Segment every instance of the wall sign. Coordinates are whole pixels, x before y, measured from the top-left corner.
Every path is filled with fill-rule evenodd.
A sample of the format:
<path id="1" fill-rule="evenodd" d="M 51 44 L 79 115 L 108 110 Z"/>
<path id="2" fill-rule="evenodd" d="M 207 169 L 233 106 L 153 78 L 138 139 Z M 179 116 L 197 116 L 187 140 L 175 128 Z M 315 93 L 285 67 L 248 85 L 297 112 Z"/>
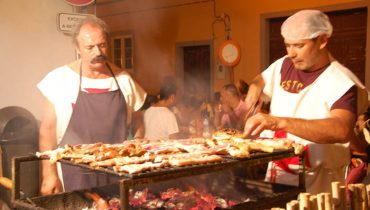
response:
<path id="1" fill-rule="evenodd" d="M 86 6 L 94 2 L 96 0 L 66 0 L 64 1 L 71 5 L 76 6 Z"/>
<path id="2" fill-rule="evenodd" d="M 59 13 L 57 17 L 58 30 L 64 33 L 68 33 L 69 34 L 73 32 L 74 28 L 82 19 L 86 18 L 87 15 L 82 14 L 66 13 Z"/>

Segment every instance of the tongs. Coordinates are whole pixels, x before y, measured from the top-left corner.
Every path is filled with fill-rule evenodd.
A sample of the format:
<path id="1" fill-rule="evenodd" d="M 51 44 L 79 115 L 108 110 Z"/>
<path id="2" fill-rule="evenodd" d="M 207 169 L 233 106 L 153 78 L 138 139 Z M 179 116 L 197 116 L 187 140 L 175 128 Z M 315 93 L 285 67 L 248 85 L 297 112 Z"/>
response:
<path id="1" fill-rule="evenodd" d="M 259 100 L 257 100 L 250 108 L 246 115 L 244 119 L 244 123 L 246 123 L 249 118 L 253 116 L 259 111 L 259 107 L 262 107 L 260 106 L 259 105 Z M 255 139 L 256 137 L 251 135 L 247 135 L 243 134 L 244 137 L 243 138 L 251 139 Z M 263 102 L 262 103 L 263 105 Z"/>
<path id="2" fill-rule="evenodd" d="M 259 100 L 257 100 L 251 107 L 247 113 L 244 119 L 245 119 L 245 121 L 256 114 L 258 111 L 259 104 Z"/>

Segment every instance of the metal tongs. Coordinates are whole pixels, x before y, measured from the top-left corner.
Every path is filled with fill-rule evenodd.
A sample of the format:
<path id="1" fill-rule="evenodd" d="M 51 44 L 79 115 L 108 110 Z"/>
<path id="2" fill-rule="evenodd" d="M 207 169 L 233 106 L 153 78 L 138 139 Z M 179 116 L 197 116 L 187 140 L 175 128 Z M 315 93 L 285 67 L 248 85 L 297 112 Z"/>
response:
<path id="1" fill-rule="evenodd" d="M 246 122 L 249 118 L 253 116 L 259 111 L 263 104 L 263 101 L 261 104 L 258 99 L 250 108 L 246 115 L 244 119 L 244 122 Z M 257 137 L 250 135 L 246 135 L 248 136 L 244 136 L 244 138 L 250 139 L 254 139 Z"/>
<path id="2" fill-rule="evenodd" d="M 247 113 L 245 117 L 245 121 L 246 121 L 251 117 L 255 115 L 259 110 L 259 108 L 260 108 L 263 103 L 264 102 L 260 103 L 258 99 L 251 107 Z M 262 104 L 260 105 L 258 104 Z"/>

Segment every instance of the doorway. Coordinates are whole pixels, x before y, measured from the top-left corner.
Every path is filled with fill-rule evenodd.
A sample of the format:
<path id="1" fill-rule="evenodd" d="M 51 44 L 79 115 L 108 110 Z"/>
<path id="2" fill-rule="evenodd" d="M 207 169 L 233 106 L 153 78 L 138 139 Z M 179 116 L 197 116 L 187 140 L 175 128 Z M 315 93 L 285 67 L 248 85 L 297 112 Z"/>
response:
<path id="1" fill-rule="evenodd" d="M 193 96 L 199 99 L 204 100 L 209 100 L 211 95 L 212 85 L 212 78 L 213 76 L 211 72 L 211 45 L 208 43 L 200 43 L 196 44 L 192 43 L 194 44 L 179 45 L 177 49 L 177 56 L 178 60 L 177 67 L 178 68 L 177 73 L 181 80 L 182 84 L 182 92 L 188 96 L 192 97 Z"/>

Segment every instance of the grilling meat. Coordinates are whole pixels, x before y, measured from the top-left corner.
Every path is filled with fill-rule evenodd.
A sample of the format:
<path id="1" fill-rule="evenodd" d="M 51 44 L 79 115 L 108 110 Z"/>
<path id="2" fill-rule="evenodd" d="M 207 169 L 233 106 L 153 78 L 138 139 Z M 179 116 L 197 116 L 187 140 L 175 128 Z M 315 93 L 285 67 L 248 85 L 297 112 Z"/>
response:
<path id="1" fill-rule="evenodd" d="M 211 163 L 222 161 L 224 155 L 240 158 L 248 158 L 254 152 L 265 152 L 270 153 L 279 150 L 286 150 L 294 148 L 297 155 L 303 151 L 303 145 L 298 144 L 291 140 L 287 139 L 243 139 L 241 133 L 235 130 L 229 129 L 223 129 L 214 133 L 211 139 L 195 138 L 176 140 L 155 140 L 157 141 L 138 140 L 126 141 L 120 144 L 104 144 L 99 142 L 94 144 L 74 145 L 68 145 L 51 151 L 37 152 L 36 156 L 49 158 L 52 163 L 62 159 L 73 161 L 74 163 L 85 164 L 95 168 L 102 167 L 113 167 L 114 171 L 132 174 L 141 172 L 170 166 L 179 167 L 189 165 Z"/>

